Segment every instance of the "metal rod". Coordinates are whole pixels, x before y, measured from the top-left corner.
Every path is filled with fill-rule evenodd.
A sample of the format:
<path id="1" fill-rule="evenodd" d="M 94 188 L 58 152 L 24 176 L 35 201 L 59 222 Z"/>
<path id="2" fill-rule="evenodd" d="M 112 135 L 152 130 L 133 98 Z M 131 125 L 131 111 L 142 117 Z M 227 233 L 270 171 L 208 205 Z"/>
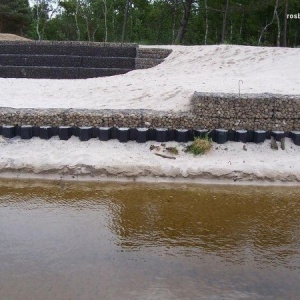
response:
<path id="1" fill-rule="evenodd" d="M 238 84 L 239 92 L 239 97 L 240 95 L 240 83 L 244 84 L 243 83 L 243 80 L 239 80 Z"/>

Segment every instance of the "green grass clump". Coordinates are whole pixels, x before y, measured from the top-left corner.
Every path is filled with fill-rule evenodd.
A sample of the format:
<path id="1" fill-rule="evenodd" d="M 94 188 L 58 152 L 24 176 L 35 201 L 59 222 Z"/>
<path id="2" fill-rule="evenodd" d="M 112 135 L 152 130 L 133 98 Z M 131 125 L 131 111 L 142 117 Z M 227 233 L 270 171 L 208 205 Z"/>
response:
<path id="1" fill-rule="evenodd" d="M 187 146 L 186 151 L 187 152 L 193 153 L 195 155 L 200 155 L 204 154 L 209 151 L 212 147 L 212 142 L 211 138 L 207 137 L 209 136 L 207 134 L 206 136 L 202 138 L 198 137 L 195 137 L 193 142 L 191 145 Z"/>

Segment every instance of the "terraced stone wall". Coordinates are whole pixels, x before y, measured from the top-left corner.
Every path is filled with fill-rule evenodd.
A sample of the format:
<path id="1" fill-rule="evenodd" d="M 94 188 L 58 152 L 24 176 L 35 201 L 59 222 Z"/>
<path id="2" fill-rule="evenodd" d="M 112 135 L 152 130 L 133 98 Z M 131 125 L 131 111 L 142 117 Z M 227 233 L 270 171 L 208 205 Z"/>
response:
<path id="1" fill-rule="evenodd" d="M 0 41 L 0 77 L 9 78 L 37 78 L 60 79 L 75 79 L 117 75 L 118 74 L 123 74 L 135 69 L 135 61 L 137 53 L 137 44 L 131 44 L 100 43 L 78 42 L 25 41 L 24 41 Z"/>
<path id="2" fill-rule="evenodd" d="M 9 78 L 37 78 L 60 79 L 77 79 L 108 76 L 123 74 L 135 69 L 144 69 L 153 67 L 161 63 L 173 51 L 169 49 L 153 48 L 139 48 L 137 44 L 103 43 L 90 42 L 52 41 L 0 41 L 0 77 Z"/>

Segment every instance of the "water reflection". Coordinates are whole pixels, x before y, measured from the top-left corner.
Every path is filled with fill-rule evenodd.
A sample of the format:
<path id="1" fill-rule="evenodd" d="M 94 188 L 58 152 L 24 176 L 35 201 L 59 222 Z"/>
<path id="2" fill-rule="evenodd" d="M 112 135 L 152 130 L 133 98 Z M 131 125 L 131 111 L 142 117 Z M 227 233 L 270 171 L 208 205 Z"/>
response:
<path id="1" fill-rule="evenodd" d="M 274 263 L 273 257 L 270 261 L 269 255 L 274 254 L 274 259 L 287 263 L 289 255 L 300 254 L 295 239 L 299 231 L 300 206 L 298 200 L 299 195 L 288 190 L 275 192 L 267 189 L 239 188 L 238 194 L 234 188 L 213 190 L 209 187 L 187 191 L 164 189 L 159 190 L 147 189 L 142 190 L 138 189 L 132 190 L 124 195 L 123 191 L 116 192 L 114 204 L 110 209 L 114 217 L 111 227 L 120 237 L 122 247 L 134 250 L 143 247 L 163 246 L 170 251 L 179 251 L 188 255 L 197 254 L 201 251 L 218 255 L 230 260 L 245 260 L 250 250 L 255 252 L 255 259 L 264 260 Z M 268 252 L 268 255 L 260 255 L 260 251 Z"/>
<path id="2" fill-rule="evenodd" d="M 0 259 L 2 266 L 0 270 L 0 298 L 11 299 L 157 299 L 255 298 L 278 297 L 298 298 L 300 291 L 298 284 L 300 275 L 300 220 L 300 192 L 298 188 L 200 186 L 172 185 L 75 183 L 13 182 L 2 180 L 0 184 Z"/>

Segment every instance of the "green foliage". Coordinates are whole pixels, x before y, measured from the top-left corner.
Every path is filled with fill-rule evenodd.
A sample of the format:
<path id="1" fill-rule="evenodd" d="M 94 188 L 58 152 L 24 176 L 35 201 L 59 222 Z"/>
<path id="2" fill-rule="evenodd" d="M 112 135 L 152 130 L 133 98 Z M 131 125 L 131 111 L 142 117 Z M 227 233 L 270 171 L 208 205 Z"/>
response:
<path id="1" fill-rule="evenodd" d="M 121 40 L 126 1 L 122 0 L 43 0 L 44 12 L 38 20 L 36 13 L 37 6 L 32 7 L 30 15 L 27 0 L 0 0 L 0 32 L 5 27 L 9 27 L 10 31 L 23 31 L 28 29 L 28 19 L 30 24 L 30 36 L 34 38 L 40 38 L 52 40 L 78 40 L 117 42 Z M 174 44 L 186 12 L 186 1 L 172 0 L 130 0 L 126 30 L 125 42 L 133 42 L 145 44 Z M 275 0 L 230 0 L 225 29 L 225 44 L 258 45 L 259 38 L 265 26 L 273 20 Z M 194 0 L 192 6 L 184 33 L 182 43 L 187 45 L 204 44 L 221 44 L 226 0 Z M 287 0 L 279 0 L 278 10 L 279 24 L 276 19 L 263 33 L 260 45 L 276 46 L 279 26 L 281 44 L 283 44 L 283 38 L 285 15 L 285 4 Z M 293 19 L 287 21 L 287 40 L 288 46 L 294 47 L 300 44 L 299 20 Z M 289 13 L 298 12 L 298 6 L 299 0 L 289 0 Z M 59 3 L 59 8 L 53 15 L 54 3 Z M 37 35 L 37 24 L 41 33 Z M 6 12 L 10 10 L 9 17 Z"/>
<path id="2" fill-rule="evenodd" d="M 212 147 L 212 140 L 206 134 L 206 136 L 202 138 L 198 137 L 195 137 L 193 143 L 186 147 L 186 152 L 189 152 L 195 155 L 201 155 L 207 153 Z"/>
<path id="3" fill-rule="evenodd" d="M 0 0 L 0 32 L 9 33 L 13 33 L 17 34 L 24 35 L 29 27 L 32 20 L 31 13 L 29 5 L 28 0 Z"/>

